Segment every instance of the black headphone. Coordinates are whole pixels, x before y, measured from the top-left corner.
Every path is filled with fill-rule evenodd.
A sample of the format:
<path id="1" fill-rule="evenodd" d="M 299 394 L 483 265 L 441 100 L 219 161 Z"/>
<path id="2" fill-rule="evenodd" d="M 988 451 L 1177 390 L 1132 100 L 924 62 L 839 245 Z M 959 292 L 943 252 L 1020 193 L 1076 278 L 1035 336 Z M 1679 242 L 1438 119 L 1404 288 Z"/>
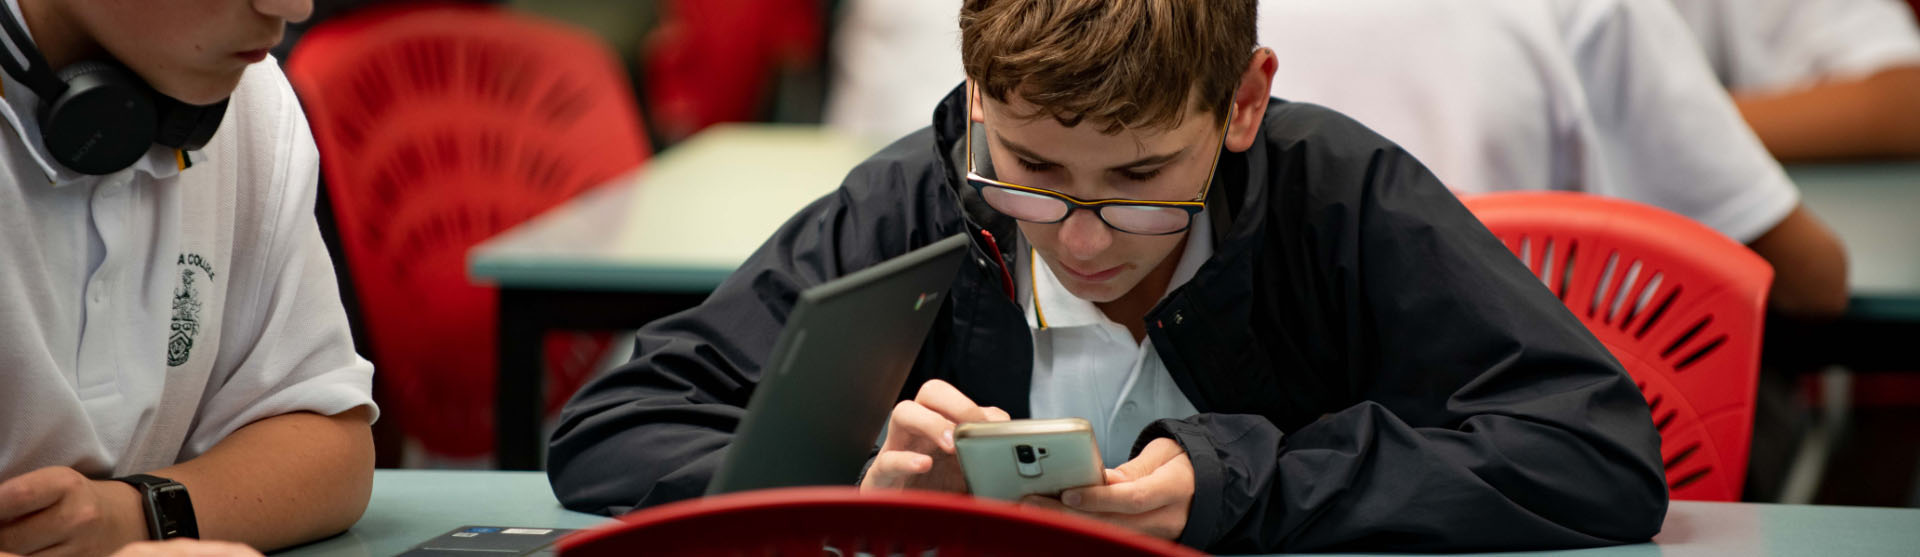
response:
<path id="1" fill-rule="evenodd" d="M 38 113 L 42 142 L 58 163 L 74 171 L 94 175 L 111 173 L 131 166 L 155 144 L 181 150 L 200 150 L 216 132 L 226 109 L 227 100 L 204 106 L 192 105 L 159 93 L 128 69 L 114 61 L 83 61 L 71 65 L 55 75 L 9 8 L 0 5 L 0 25 L 31 66 L 23 69 L 12 55 L 0 49 L 0 62 L 8 73 L 34 91 L 41 98 Z"/>

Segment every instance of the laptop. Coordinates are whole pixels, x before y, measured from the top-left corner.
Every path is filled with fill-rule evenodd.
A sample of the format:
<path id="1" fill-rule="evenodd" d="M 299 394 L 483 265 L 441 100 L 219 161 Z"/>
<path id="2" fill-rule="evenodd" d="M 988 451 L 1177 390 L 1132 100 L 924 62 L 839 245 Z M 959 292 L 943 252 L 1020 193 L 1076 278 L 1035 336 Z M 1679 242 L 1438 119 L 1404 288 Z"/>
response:
<path id="1" fill-rule="evenodd" d="M 712 495 L 776 487 L 853 484 L 866 463 L 929 330 L 969 249 L 965 234 L 957 234 L 930 245 L 803 291 L 774 346 L 742 421 L 706 494 Z"/>

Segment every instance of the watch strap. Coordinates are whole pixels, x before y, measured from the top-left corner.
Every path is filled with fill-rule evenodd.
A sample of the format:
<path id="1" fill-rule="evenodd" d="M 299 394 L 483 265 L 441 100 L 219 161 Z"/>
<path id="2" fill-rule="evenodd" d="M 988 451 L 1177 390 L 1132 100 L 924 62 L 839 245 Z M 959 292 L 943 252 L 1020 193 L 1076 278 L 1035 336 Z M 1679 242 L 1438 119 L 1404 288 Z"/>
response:
<path id="1" fill-rule="evenodd" d="M 139 491 L 149 539 L 156 540 L 179 538 L 198 538 L 197 522 L 192 508 L 191 501 L 183 485 L 173 480 L 145 474 L 133 474 L 112 479 L 131 485 Z"/>

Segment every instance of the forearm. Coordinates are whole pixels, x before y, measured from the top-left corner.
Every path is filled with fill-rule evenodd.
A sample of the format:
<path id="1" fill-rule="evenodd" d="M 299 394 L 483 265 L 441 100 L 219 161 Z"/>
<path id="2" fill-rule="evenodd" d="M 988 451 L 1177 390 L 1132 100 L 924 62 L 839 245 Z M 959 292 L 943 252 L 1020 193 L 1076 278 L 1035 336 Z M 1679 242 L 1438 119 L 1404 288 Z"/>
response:
<path id="1" fill-rule="evenodd" d="M 1768 94 L 1735 94 L 1735 100 L 1740 112 L 1774 156 L 1783 161 L 1868 157 L 1920 157 L 1920 111 L 1913 108 L 1920 105 L 1920 65 L 1888 69 L 1863 79 L 1828 82 L 1792 92 Z"/>
<path id="2" fill-rule="evenodd" d="M 1753 241 L 1748 246 L 1774 267 L 1775 274 L 1768 300 L 1769 307 L 1772 311 L 1799 319 L 1820 320 L 1836 318 L 1845 312 L 1849 295 L 1846 252 L 1838 238 L 1810 211 L 1803 206 L 1796 206 L 1782 221 Z"/>
<path id="3" fill-rule="evenodd" d="M 366 406 L 331 417 L 302 412 L 270 417 L 243 427 L 199 457 L 152 473 L 179 481 L 189 489 L 202 538 L 244 542 L 262 550 L 272 550 L 337 533 L 352 525 L 364 512 L 372 490 L 374 451 Z"/>

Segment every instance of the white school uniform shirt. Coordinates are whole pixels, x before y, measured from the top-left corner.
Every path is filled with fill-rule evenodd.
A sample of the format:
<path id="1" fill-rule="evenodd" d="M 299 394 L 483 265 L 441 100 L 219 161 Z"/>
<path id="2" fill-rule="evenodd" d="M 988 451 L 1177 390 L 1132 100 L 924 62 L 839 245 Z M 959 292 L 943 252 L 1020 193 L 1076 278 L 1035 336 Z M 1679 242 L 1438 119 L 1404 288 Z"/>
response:
<path id="1" fill-rule="evenodd" d="M 1092 425 L 1104 467 L 1113 468 L 1127 462 L 1138 435 L 1152 422 L 1165 418 L 1181 419 L 1199 413 L 1175 383 L 1149 338 L 1136 343 L 1125 326 L 1108 319 L 1093 303 L 1073 296 L 1060 282 L 1045 262 L 1040 260 L 1022 238 L 1022 249 L 1027 255 L 1016 261 L 1017 292 L 1032 334 L 1034 354 L 1029 401 L 1032 418 L 1084 418 Z M 1166 291 L 1170 292 L 1189 281 L 1213 253 L 1209 219 L 1205 212 L 1196 215 Z"/>
<path id="2" fill-rule="evenodd" d="M 1671 0 L 1689 27 L 1722 84 L 1730 90 L 1769 92 L 1795 89 L 1829 79 L 1862 78 L 1894 66 L 1920 65 L 1920 29 L 1909 6 L 1902 0 Z"/>
<path id="3" fill-rule="evenodd" d="M 1571 190 L 1637 201 L 1679 213 L 1746 244 L 1778 224 L 1799 202 L 1798 192 L 1737 111 L 1667 0 L 1343 0 L 1262 2 L 1259 23 L 1260 40 L 1280 54 L 1272 89 L 1277 97 L 1325 105 L 1351 116 L 1405 148 L 1454 191 L 1465 193 L 1516 190 Z"/>
<path id="4" fill-rule="evenodd" d="M 8 75 L 1 80 L 0 185 L 0 385 L 0 480 L 46 466 L 67 466 L 96 478 L 151 471 L 199 456 L 239 428 L 260 419 L 297 411 L 331 415 L 372 404 L 371 365 L 355 354 L 329 259 L 314 218 L 318 155 L 295 96 L 274 60 L 251 64 L 234 93 L 220 128 L 203 150 L 192 154 L 156 147 L 130 168 L 102 176 L 81 175 L 56 164 L 39 141 L 35 93 Z"/>
<path id="5" fill-rule="evenodd" d="M 1273 96 L 1325 105 L 1355 118 L 1412 153 L 1453 190 L 1465 193 L 1516 190 L 1574 190 L 1636 201 L 1678 212 L 1744 243 L 1771 229 L 1800 202 L 1797 190 L 1746 125 L 1667 0 L 1267 0 L 1259 3 L 1259 39 L 1278 54 Z M 838 62 L 825 119 L 835 129 L 889 140 L 929 124 L 933 106 L 964 77 L 959 57 L 958 0 L 849 0 L 835 42 Z"/>

